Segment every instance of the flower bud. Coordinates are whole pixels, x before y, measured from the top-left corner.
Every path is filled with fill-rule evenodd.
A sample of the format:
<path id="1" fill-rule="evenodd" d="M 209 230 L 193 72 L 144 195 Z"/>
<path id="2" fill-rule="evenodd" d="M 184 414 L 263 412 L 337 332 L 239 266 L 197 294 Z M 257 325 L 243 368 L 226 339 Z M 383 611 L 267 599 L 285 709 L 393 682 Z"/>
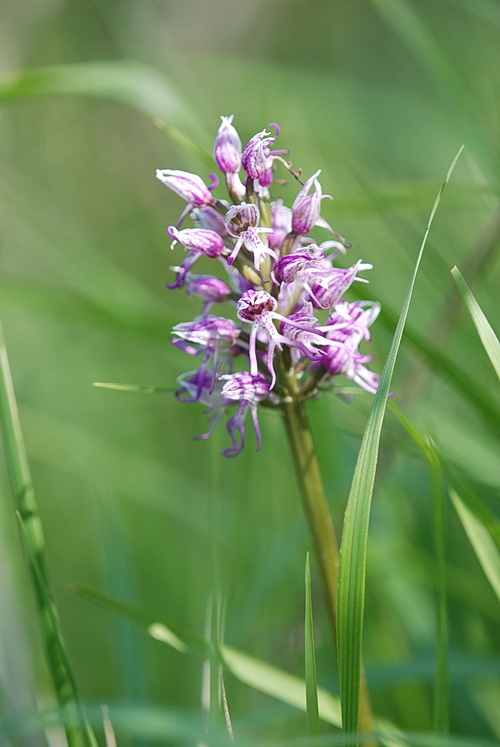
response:
<path id="1" fill-rule="evenodd" d="M 246 145 L 242 155 L 242 167 L 251 179 L 261 179 L 271 167 L 273 162 L 273 158 L 269 153 L 268 144 L 274 142 L 275 137 L 270 135 L 266 130 L 255 135 Z"/>
<path id="2" fill-rule="evenodd" d="M 192 293 L 196 295 L 206 302 L 213 303 L 221 303 L 227 301 L 231 295 L 231 290 L 225 282 L 217 277 L 206 275 L 191 275 L 186 282 L 186 289 L 188 293 Z"/>
<path id="3" fill-rule="evenodd" d="M 196 227 L 199 228 L 212 230 L 219 234 L 222 237 L 227 236 L 227 231 L 224 222 L 223 216 L 213 206 L 204 206 L 206 207 L 195 208 L 191 211 L 190 215 Z"/>
<path id="4" fill-rule="evenodd" d="M 322 195 L 321 186 L 317 178 L 321 171 L 317 171 L 304 185 L 294 201 L 292 208 L 292 228 L 294 232 L 300 235 L 306 235 L 315 225 L 320 217 L 321 203 L 322 198 L 328 195 Z M 312 185 L 314 185 L 314 190 L 312 194 L 308 194 Z"/>
<path id="5" fill-rule="evenodd" d="M 273 170 L 271 167 L 267 169 L 266 170 L 263 175 L 259 178 L 259 185 L 262 187 L 268 187 L 272 184 L 273 180 Z"/>
<path id="6" fill-rule="evenodd" d="M 232 123 L 233 115 L 227 117 L 221 116 L 222 122 L 220 126 L 216 137 L 214 149 L 214 157 L 217 165 L 222 173 L 237 173 L 241 167 L 241 154 L 242 150 L 241 141 L 237 132 Z"/>
<path id="7" fill-rule="evenodd" d="M 174 240 L 172 243 L 172 249 L 177 242 L 182 244 L 188 251 L 198 251 L 211 258 L 215 258 L 220 256 L 224 249 L 224 242 L 220 235 L 214 231 L 206 229 L 189 229 L 179 230 L 174 226 L 169 226 L 167 230 L 169 234 Z"/>
<path id="8" fill-rule="evenodd" d="M 292 210 L 288 207 L 284 206 L 282 199 L 279 199 L 271 205 L 271 223 L 272 231 L 268 237 L 268 242 L 271 247 L 275 249 L 280 249 L 286 236 L 292 231 Z"/>
<path id="9" fill-rule="evenodd" d="M 199 176 L 191 173 L 178 170 L 160 169 L 156 169 L 156 176 L 163 184 L 176 193 L 188 203 L 195 206 L 200 207 L 211 204 L 215 201 L 214 200 L 208 188 Z"/>
<path id="10" fill-rule="evenodd" d="M 222 396 L 233 401 L 244 401 L 252 404 L 256 404 L 268 396 L 270 389 L 269 382 L 263 373 L 252 374 L 247 371 L 243 371 L 232 374 L 228 374 L 218 377 L 222 380 L 225 380 L 222 390 Z"/>
<path id="11" fill-rule="evenodd" d="M 312 260 L 310 255 L 304 252 L 297 252 L 285 256 L 279 259 L 275 265 L 272 274 L 273 278 L 277 284 L 284 283 L 292 283 L 297 277 Z"/>
<path id="12" fill-rule="evenodd" d="M 172 340 L 173 344 L 187 352 L 191 355 L 197 355 L 197 350 L 184 343 L 189 343 L 203 347 L 208 347 L 214 349 L 228 349 L 235 345 L 239 335 L 240 330 L 232 320 L 221 317 L 206 317 L 200 319 L 175 325 L 172 329 L 172 334 L 177 336 L 180 339 Z"/>

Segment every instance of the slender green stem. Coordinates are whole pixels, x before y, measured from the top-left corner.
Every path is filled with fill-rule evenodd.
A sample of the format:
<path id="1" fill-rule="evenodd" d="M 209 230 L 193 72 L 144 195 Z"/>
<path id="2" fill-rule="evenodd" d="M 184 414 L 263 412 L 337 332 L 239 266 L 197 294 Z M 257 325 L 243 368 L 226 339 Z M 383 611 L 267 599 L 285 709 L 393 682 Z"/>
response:
<path id="1" fill-rule="evenodd" d="M 304 508 L 313 541 L 314 550 L 320 570 L 326 606 L 329 618 L 333 642 L 336 646 L 336 624 L 339 554 L 338 545 L 325 493 L 309 420 L 305 403 L 297 398 L 291 398 L 291 401 L 283 405 L 286 429 L 292 453 Z M 363 675 L 360 687 L 360 708 L 359 723 L 361 732 L 369 733 L 373 731 L 373 721 L 369 696 Z"/>

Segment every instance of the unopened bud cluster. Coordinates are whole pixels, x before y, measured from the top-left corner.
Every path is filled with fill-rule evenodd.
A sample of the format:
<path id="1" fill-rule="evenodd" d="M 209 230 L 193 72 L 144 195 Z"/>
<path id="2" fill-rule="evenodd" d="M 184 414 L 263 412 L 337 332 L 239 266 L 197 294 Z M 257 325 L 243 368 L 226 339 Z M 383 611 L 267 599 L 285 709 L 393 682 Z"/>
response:
<path id="1" fill-rule="evenodd" d="M 177 223 L 168 227 L 173 247 L 180 243 L 187 252 L 181 264 L 174 266 L 175 280 L 168 288 L 183 288 L 203 301 L 200 314 L 191 321 L 178 324 L 172 329 L 173 344 L 201 362 L 198 367 L 179 377 L 178 400 L 202 403 L 206 407 L 210 429 L 199 438 L 208 438 L 228 410 L 236 405 L 236 410 L 226 423 L 232 445 L 222 453 L 229 457 L 238 455 L 244 447 L 246 414 L 250 411 L 259 449 L 262 444 L 257 415 L 259 406 L 279 407 L 284 403 L 317 395 L 322 385 L 333 382 L 334 376 L 343 375 L 369 392 L 376 392 L 379 377 L 364 365 L 373 357 L 359 352 L 360 342 L 370 339 L 369 329 L 379 312 L 379 304 L 367 301 L 346 302 L 343 297 L 354 281 L 367 282 L 359 273 L 372 268 L 360 260 L 347 269 L 335 266 L 334 259 L 345 250 L 345 243 L 320 215 L 323 195 L 318 170 L 304 182 L 283 157 L 287 151 L 272 149 L 281 129 L 276 124 L 270 125 L 274 133 L 263 130 L 250 139 L 244 148 L 230 117 L 223 117 L 214 145 L 214 161 L 224 177 L 227 193 L 226 198 L 214 196 L 220 179 L 212 174 L 209 186 L 197 175 L 177 170 L 159 169 L 156 177 L 187 203 Z M 298 180 L 300 186 L 290 209 L 280 197 L 270 197 L 271 184 L 282 190 L 283 179 L 275 180 L 276 168 Z M 202 256 L 213 262 L 213 274 L 194 274 L 191 269 Z M 334 237 L 319 242 L 309 235 L 314 229 Z M 211 313 L 215 304 L 223 304 L 224 315 Z M 215 274 L 217 266 L 225 268 L 225 280 Z M 189 215 L 194 227 L 180 228 Z"/>

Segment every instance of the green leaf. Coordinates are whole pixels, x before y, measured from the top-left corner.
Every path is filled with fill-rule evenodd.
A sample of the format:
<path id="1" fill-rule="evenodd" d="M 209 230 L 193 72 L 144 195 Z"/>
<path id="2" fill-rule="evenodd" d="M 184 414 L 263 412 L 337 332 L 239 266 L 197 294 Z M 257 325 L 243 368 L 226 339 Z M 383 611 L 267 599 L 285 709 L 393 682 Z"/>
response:
<path id="1" fill-rule="evenodd" d="M 305 577 L 305 672 L 306 694 L 306 704 L 307 726 L 308 737 L 314 737 L 319 734 L 318 689 L 317 682 L 313 619 L 311 588 L 311 582 L 310 563 L 309 552 L 306 556 Z"/>
<path id="2" fill-rule="evenodd" d="M 472 511 L 465 503 L 454 489 L 450 489 L 449 492 L 451 499 L 464 528 L 483 570 L 497 597 L 500 602 L 500 554 L 488 530 L 477 514 Z"/>
<path id="3" fill-rule="evenodd" d="M 444 190 L 450 179 L 458 159 L 463 149 L 463 145 L 455 157 L 435 200 L 426 228 L 389 352 L 365 430 L 355 470 L 345 516 L 340 555 L 337 631 L 338 635 L 338 667 L 344 729 L 349 735 L 358 732 L 360 703 L 361 662 L 366 570 L 366 559 L 369 519 L 381 432 L 391 381 L 417 275 L 432 223 Z"/>
<path id="4" fill-rule="evenodd" d="M 464 300 L 485 350 L 500 380 L 500 343 L 487 319 L 458 268 L 455 266 L 451 271 L 453 277 Z"/>
<path id="5" fill-rule="evenodd" d="M 51 582 L 48 574 L 45 556 L 45 540 L 25 447 L 2 328 L 0 323 L 0 422 L 5 448 L 7 467 L 14 499 L 16 513 L 19 519 L 35 593 L 42 636 L 45 645 L 48 665 L 58 702 L 73 713 L 72 722 L 67 726 L 66 731 L 69 747 L 78 747 L 85 744 L 91 747 L 98 747 L 95 737 L 83 711 L 63 640 Z"/>

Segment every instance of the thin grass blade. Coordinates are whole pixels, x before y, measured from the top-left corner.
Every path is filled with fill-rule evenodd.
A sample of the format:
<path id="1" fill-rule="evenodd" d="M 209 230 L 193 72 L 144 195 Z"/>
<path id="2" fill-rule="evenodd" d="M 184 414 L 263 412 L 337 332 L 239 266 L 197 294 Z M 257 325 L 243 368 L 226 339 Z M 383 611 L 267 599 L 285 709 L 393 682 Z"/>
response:
<path id="1" fill-rule="evenodd" d="M 307 733 L 309 738 L 315 738 L 320 732 L 319 725 L 318 692 L 316 669 L 316 663 L 314 635 L 311 584 L 310 561 L 309 552 L 306 556 L 305 575 L 305 672 L 306 696 Z"/>
<path id="2" fill-rule="evenodd" d="M 88 62 L 65 65 L 51 66 L 23 71 L 0 82 L 0 103 L 41 96 L 54 95 L 71 95 L 97 97 L 117 101 L 132 107 L 148 117 L 174 140 L 203 161 L 212 169 L 214 163 L 213 156 L 209 151 L 186 135 L 184 131 L 186 126 L 196 132 L 197 128 L 196 118 L 190 112 L 175 87 L 159 70 L 140 62 L 129 60 L 116 60 L 112 61 Z"/>
<path id="3" fill-rule="evenodd" d="M 436 662 L 434 682 L 434 695 L 433 728 L 436 733 L 446 733 L 449 728 L 449 672 L 448 647 L 447 590 L 446 559 L 446 509 L 444 499 L 444 479 L 441 458 L 434 443 L 423 435 L 394 403 L 389 403 L 390 408 L 423 453 L 427 461 L 430 481 L 434 551 L 433 565 L 436 594 L 436 617 L 437 621 Z"/>
<path id="4" fill-rule="evenodd" d="M 219 656 L 228 671 L 242 683 L 304 712 L 306 711 L 306 685 L 304 680 L 281 669 L 247 654 L 236 648 L 225 644 L 219 644 Z M 161 621 L 156 617 L 130 603 L 115 599 L 106 594 L 85 585 L 78 585 L 71 587 L 79 596 L 109 612 L 136 625 L 156 640 L 174 648 L 181 653 L 194 655 L 201 659 L 207 659 L 207 647 L 205 638 L 195 633 Z M 317 688 L 319 718 L 340 729 L 341 725 L 340 699 L 323 688 Z M 384 742 L 396 746 L 402 744 L 399 738 L 400 732 L 394 725 L 385 719 L 376 718 L 375 723 L 377 731 L 384 736 Z"/>
<path id="5" fill-rule="evenodd" d="M 51 582 L 48 574 L 45 556 L 45 540 L 24 442 L 2 328 L 0 323 L 0 421 L 5 449 L 7 466 L 17 515 L 20 523 L 35 593 L 41 630 L 46 651 L 48 665 L 58 703 L 73 712 L 73 719 L 65 729 L 69 747 L 89 746 L 98 747 L 95 737 L 83 711 L 63 640 Z"/>
<path id="6" fill-rule="evenodd" d="M 143 384 L 131 384 L 107 382 L 93 382 L 92 385 L 97 388 L 99 388 L 127 392 L 151 394 L 162 393 L 171 393 L 175 391 L 175 387 L 168 387 Z"/>
<path id="7" fill-rule="evenodd" d="M 480 519 L 465 503 L 454 489 L 449 490 L 450 497 L 483 570 L 497 597 L 500 602 L 500 554 L 488 530 Z"/>
<path id="8" fill-rule="evenodd" d="M 434 682 L 433 728 L 436 733 L 447 733 L 449 729 L 449 682 L 448 637 L 446 565 L 446 507 L 444 499 L 444 489 L 442 468 L 440 458 L 434 446 L 430 441 L 427 451 L 427 457 L 430 480 L 435 569 L 436 607 L 437 632 L 436 641 L 436 664 Z"/>
<path id="9" fill-rule="evenodd" d="M 306 700 L 305 681 L 282 670 L 225 644 L 219 644 L 219 653 L 225 666 L 237 679 L 255 689 L 303 711 L 306 711 Z M 136 625 L 153 638 L 174 648 L 182 653 L 190 653 L 205 659 L 207 655 L 207 647 L 204 637 L 161 621 L 149 613 L 129 603 L 114 599 L 104 593 L 84 585 L 73 586 L 73 592 L 111 613 Z M 324 690 L 318 689 L 318 697 L 320 718 L 340 728 L 341 721 L 339 700 Z M 387 725 L 388 730 L 394 727 Z"/>
<path id="10" fill-rule="evenodd" d="M 500 520 L 477 494 L 461 478 L 453 479 L 453 486 L 456 492 L 459 494 L 462 501 L 467 506 L 469 510 L 486 529 L 493 540 L 500 553 Z"/>
<path id="11" fill-rule="evenodd" d="M 484 348 L 500 380 L 500 343 L 496 335 L 462 275 L 456 265 L 451 272 L 470 314 Z"/>
<path id="12" fill-rule="evenodd" d="M 360 701 L 361 663 L 366 571 L 366 559 L 369 519 L 381 432 L 391 381 L 417 275 L 432 224 L 444 190 L 450 179 L 458 159 L 463 150 L 463 145 L 454 158 L 434 203 L 416 261 L 397 326 L 365 430 L 354 474 L 346 511 L 340 554 L 337 630 L 338 634 L 338 666 L 344 729 L 350 735 L 358 732 Z"/>

